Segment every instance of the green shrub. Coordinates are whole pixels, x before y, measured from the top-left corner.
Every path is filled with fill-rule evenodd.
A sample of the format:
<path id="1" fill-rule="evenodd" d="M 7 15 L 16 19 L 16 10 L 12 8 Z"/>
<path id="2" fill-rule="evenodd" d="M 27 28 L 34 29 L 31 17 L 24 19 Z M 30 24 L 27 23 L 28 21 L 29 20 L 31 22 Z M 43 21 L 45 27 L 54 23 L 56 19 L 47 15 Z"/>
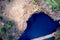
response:
<path id="1" fill-rule="evenodd" d="M 7 34 L 6 33 L 6 29 L 4 28 L 0 28 L 0 33 L 3 35 Z"/>
<path id="2" fill-rule="evenodd" d="M 32 0 L 32 3 L 36 5 L 37 5 L 36 1 L 34 0 Z"/>
<path id="3" fill-rule="evenodd" d="M 58 31 L 57 34 L 60 35 L 60 31 Z"/>
<path id="4" fill-rule="evenodd" d="M 1 15 L 0 17 L 0 21 L 4 20 L 3 19 Z"/>
<path id="5" fill-rule="evenodd" d="M 60 1 L 58 0 L 52 0 L 54 1 L 50 0 L 44 0 L 49 6 L 51 8 L 55 11 L 59 10 L 60 8 Z"/>
<path id="6" fill-rule="evenodd" d="M 8 36 L 8 40 L 13 40 L 12 36 Z"/>
<path id="7" fill-rule="evenodd" d="M 9 21 L 5 24 L 6 28 L 10 29 L 8 28 L 10 28 L 14 25 L 14 21 Z"/>

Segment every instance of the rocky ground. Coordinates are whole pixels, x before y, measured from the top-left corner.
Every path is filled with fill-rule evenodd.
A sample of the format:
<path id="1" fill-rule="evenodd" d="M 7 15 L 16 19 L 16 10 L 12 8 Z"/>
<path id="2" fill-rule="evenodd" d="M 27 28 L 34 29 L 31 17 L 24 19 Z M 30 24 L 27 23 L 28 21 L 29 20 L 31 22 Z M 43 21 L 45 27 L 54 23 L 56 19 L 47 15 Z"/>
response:
<path id="1" fill-rule="evenodd" d="M 36 0 L 37 4 L 38 2 L 39 8 L 40 9 L 45 12 L 54 19 L 57 20 L 59 20 L 60 18 L 60 11 L 55 11 L 50 8 L 49 7 L 43 0 Z"/>
<path id="2" fill-rule="evenodd" d="M 5 0 L 1 1 L 1 6 L 3 6 L 3 8 L 1 12 L 0 13 L 2 17 L 3 15 L 3 22 L 0 22 L 4 24 L 4 22 L 6 22 L 10 20 L 12 20 L 16 23 L 15 24 L 11 29 L 7 29 L 6 35 L 4 36 L 2 36 L 4 40 L 7 40 L 9 34 L 10 35 L 13 37 L 13 40 L 17 40 L 20 36 L 21 34 L 25 29 L 27 25 L 26 22 L 30 16 L 31 15 L 36 11 L 37 11 L 36 4 L 35 6 L 32 2 L 32 0 L 15 0 L 11 1 L 13 0 L 9 1 L 6 0 L 4 1 Z"/>

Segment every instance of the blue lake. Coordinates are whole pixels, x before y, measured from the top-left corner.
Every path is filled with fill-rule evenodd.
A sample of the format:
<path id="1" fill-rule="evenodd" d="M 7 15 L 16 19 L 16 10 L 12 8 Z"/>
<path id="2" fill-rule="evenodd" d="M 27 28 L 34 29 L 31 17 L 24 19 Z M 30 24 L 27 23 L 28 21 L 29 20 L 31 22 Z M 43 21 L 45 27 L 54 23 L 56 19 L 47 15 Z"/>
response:
<path id="1" fill-rule="evenodd" d="M 27 27 L 23 34 L 22 35 L 18 40 L 29 40 L 40 37 L 50 34 L 54 32 L 55 32 L 58 27 L 59 22 L 58 24 L 58 22 L 53 20 L 50 16 L 47 15 L 43 12 L 38 12 L 38 15 L 37 13 L 32 15 L 27 22 Z"/>

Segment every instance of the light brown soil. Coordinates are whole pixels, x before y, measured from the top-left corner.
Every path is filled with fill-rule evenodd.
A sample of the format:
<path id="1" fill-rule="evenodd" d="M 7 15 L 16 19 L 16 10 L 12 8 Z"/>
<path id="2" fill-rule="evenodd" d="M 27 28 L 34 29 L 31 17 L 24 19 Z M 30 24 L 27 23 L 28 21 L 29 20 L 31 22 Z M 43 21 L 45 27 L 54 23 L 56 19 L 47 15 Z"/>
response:
<path id="1" fill-rule="evenodd" d="M 33 15 L 33 12 L 37 11 L 37 9 L 35 5 L 33 5 L 31 1 L 33 0 L 15 0 L 9 4 L 6 5 L 5 11 L 3 15 L 4 16 L 8 17 L 10 20 L 14 20 L 16 22 L 17 26 L 17 28 L 21 31 L 25 30 L 26 26 L 27 26 L 26 22 L 30 16 L 32 13 Z"/>

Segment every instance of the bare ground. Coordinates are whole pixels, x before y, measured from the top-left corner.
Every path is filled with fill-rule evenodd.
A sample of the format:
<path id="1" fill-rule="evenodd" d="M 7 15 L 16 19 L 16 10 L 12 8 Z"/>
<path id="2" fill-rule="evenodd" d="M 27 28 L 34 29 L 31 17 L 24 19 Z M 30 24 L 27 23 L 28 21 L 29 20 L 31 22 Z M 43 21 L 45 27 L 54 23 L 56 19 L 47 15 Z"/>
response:
<path id="1" fill-rule="evenodd" d="M 4 21 L 3 19 L 4 22 L 11 20 L 15 21 L 15 24 L 11 29 L 7 30 L 7 32 L 5 36 L 2 36 L 3 40 L 7 40 L 9 34 L 10 35 L 13 37 L 13 40 L 17 40 L 21 35 L 22 32 L 26 29 L 27 25 L 26 21 L 27 21 L 30 16 L 36 11 L 37 11 L 37 9 L 36 5 L 32 4 L 32 0 L 14 0 L 9 3 L 4 1 L 0 3 L 2 4 L 0 5 L 2 5 L 6 8 L 2 11 L 4 11 L 2 16 L 3 16 Z"/>
<path id="2" fill-rule="evenodd" d="M 5 11 L 3 15 L 4 16 L 8 17 L 10 19 L 15 21 L 17 25 L 17 28 L 21 31 L 25 30 L 26 26 L 26 22 L 31 14 L 33 14 L 33 12 L 35 12 L 37 10 L 35 5 L 32 4 L 31 0 L 15 0 L 9 4 L 6 5 L 6 7 Z"/>

